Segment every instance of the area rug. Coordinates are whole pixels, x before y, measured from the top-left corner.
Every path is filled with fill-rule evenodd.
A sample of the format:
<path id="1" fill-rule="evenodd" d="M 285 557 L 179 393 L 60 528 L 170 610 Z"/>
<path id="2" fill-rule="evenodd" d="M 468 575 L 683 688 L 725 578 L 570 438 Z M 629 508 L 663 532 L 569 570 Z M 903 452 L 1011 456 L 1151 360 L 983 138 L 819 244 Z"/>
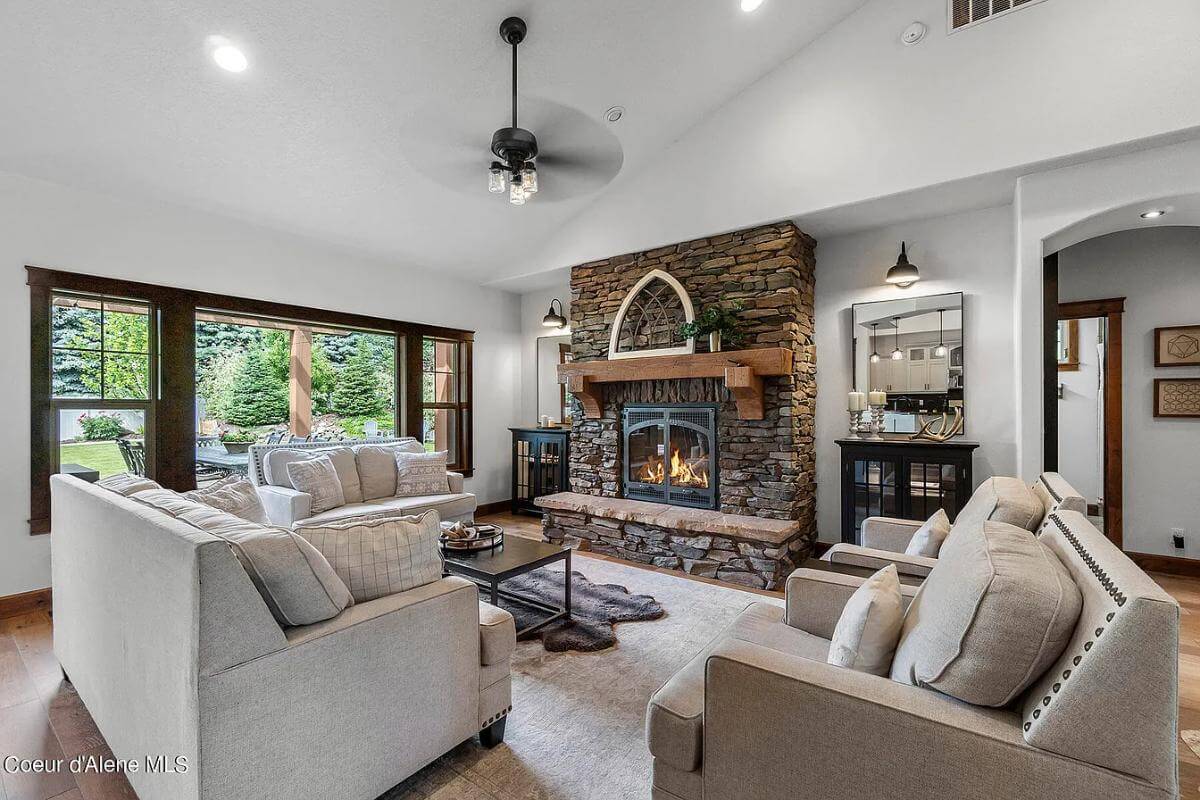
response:
<path id="1" fill-rule="evenodd" d="M 560 620 L 522 636 L 523 640 L 540 640 L 547 651 L 560 652 L 571 650 L 581 652 L 595 652 L 613 647 L 617 641 L 614 627 L 615 623 L 655 620 L 665 616 L 665 609 L 650 595 L 632 595 L 626 587 L 616 584 L 595 584 L 578 571 L 572 571 L 572 616 L 570 620 Z M 564 571 L 543 568 L 505 582 L 502 588 L 515 594 L 555 606 L 562 605 L 564 594 Z M 518 630 L 534 625 L 547 613 L 501 597 L 500 605 L 514 615 Z"/>
<path id="2" fill-rule="evenodd" d="M 646 703 L 653 692 L 754 601 L 782 606 L 782 600 L 576 554 L 573 566 L 597 584 L 619 584 L 634 594 L 652 595 L 669 613 L 658 620 L 617 626 L 617 646 L 597 652 L 547 652 L 539 640 L 519 642 L 512 662 L 513 704 L 503 745 L 485 751 L 474 740 L 464 743 L 385 795 L 386 800 L 649 800 L 652 762 L 644 740 Z"/>

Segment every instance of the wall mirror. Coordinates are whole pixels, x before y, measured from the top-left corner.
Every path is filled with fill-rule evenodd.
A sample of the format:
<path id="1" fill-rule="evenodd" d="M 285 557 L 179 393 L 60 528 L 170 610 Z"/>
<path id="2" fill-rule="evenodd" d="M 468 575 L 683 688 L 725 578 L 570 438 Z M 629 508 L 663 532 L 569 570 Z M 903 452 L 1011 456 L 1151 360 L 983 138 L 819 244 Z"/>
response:
<path id="1" fill-rule="evenodd" d="M 854 385 L 856 392 L 883 391 L 889 395 L 885 413 L 885 431 L 891 433 L 914 433 L 927 419 L 960 409 L 967 419 L 964 401 L 965 377 L 964 339 L 965 321 L 962 292 L 857 304 L 852 307 L 852 350 Z"/>
<path id="2" fill-rule="evenodd" d="M 559 364 L 571 362 L 571 335 L 562 335 L 539 337 L 536 341 L 537 407 L 537 422 L 544 416 L 549 417 L 552 423 L 569 423 L 571 414 L 570 395 L 566 390 L 565 384 L 558 383 L 557 368 Z"/>

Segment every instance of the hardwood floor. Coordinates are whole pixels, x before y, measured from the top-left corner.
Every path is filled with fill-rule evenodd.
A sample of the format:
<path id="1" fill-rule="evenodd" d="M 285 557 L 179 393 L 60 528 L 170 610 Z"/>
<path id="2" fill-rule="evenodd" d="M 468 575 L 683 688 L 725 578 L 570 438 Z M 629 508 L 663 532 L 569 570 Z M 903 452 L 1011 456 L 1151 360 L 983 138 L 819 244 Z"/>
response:
<path id="1" fill-rule="evenodd" d="M 74 690 L 61 679 L 61 672 L 52 651 L 50 614 L 36 611 L 0 620 L 0 759 L 12 755 L 27 758 L 69 759 L 81 755 L 112 757 L 110 750 Z M 1155 574 L 1154 579 L 1179 601 L 1182 611 L 1180 654 L 1180 724 L 1179 761 L 1182 800 L 1200 800 L 1200 756 L 1183 741 L 1190 731 L 1196 731 L 1195 745 L 1200 749 L 1200 580 Z M 68 771 L 46 774 L 0 772 L 0 800 L 137 800 L 124 775 L 87 773 L 73 775 Z M 540 539 L 540 522 L 535 518 L 498 514 L 487 519 L 505 526 L 507 533 Z M 701 582 L 717 583 L 711 579 L 691 578 Z M 592 558 L 607 558 L 596 554 L 587 554 Z"/>

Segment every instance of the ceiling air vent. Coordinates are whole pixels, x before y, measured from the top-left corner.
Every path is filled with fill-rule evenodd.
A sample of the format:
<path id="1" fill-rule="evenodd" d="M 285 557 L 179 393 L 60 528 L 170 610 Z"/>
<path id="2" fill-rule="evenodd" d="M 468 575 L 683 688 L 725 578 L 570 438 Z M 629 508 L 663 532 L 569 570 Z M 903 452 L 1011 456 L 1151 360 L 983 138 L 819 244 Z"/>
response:
<path id="1" fill-rule="evenodd" d="M 1042 0 L 948 0 L 950 30 L 958 30 L 972 25 L 1044 1 Z"/>

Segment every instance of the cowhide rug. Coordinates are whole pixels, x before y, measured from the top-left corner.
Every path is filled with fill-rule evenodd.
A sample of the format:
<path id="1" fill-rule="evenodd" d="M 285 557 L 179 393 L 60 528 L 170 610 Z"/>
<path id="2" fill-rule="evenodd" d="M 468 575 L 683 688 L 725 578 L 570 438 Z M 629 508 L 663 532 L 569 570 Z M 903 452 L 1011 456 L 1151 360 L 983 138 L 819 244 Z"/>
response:
<path id="1" fill-rule="evenodd" d="M 540 638 L 546 650 L 552 652 L 574 651 L 592 652 L 612 648 L 617 642 L 613 624 L 621 622 L 655 620 L 665 616 L 665 609 L 650 595 L 632 595 L 624 586 L 613 584 L 594 584 L 580 572 L 572 571 L 572 616 L 570 620 L 561 620 L 521 636 L 522 640 Z M 555 606 L 562 606 L 564 591 L 564 571 L 542 568 L 502 583 L 502 589 Z M 518 631 L 546 617 L 546 612 L 530 608 L 502 597 L 499 604 L 514 615 Z"/>

